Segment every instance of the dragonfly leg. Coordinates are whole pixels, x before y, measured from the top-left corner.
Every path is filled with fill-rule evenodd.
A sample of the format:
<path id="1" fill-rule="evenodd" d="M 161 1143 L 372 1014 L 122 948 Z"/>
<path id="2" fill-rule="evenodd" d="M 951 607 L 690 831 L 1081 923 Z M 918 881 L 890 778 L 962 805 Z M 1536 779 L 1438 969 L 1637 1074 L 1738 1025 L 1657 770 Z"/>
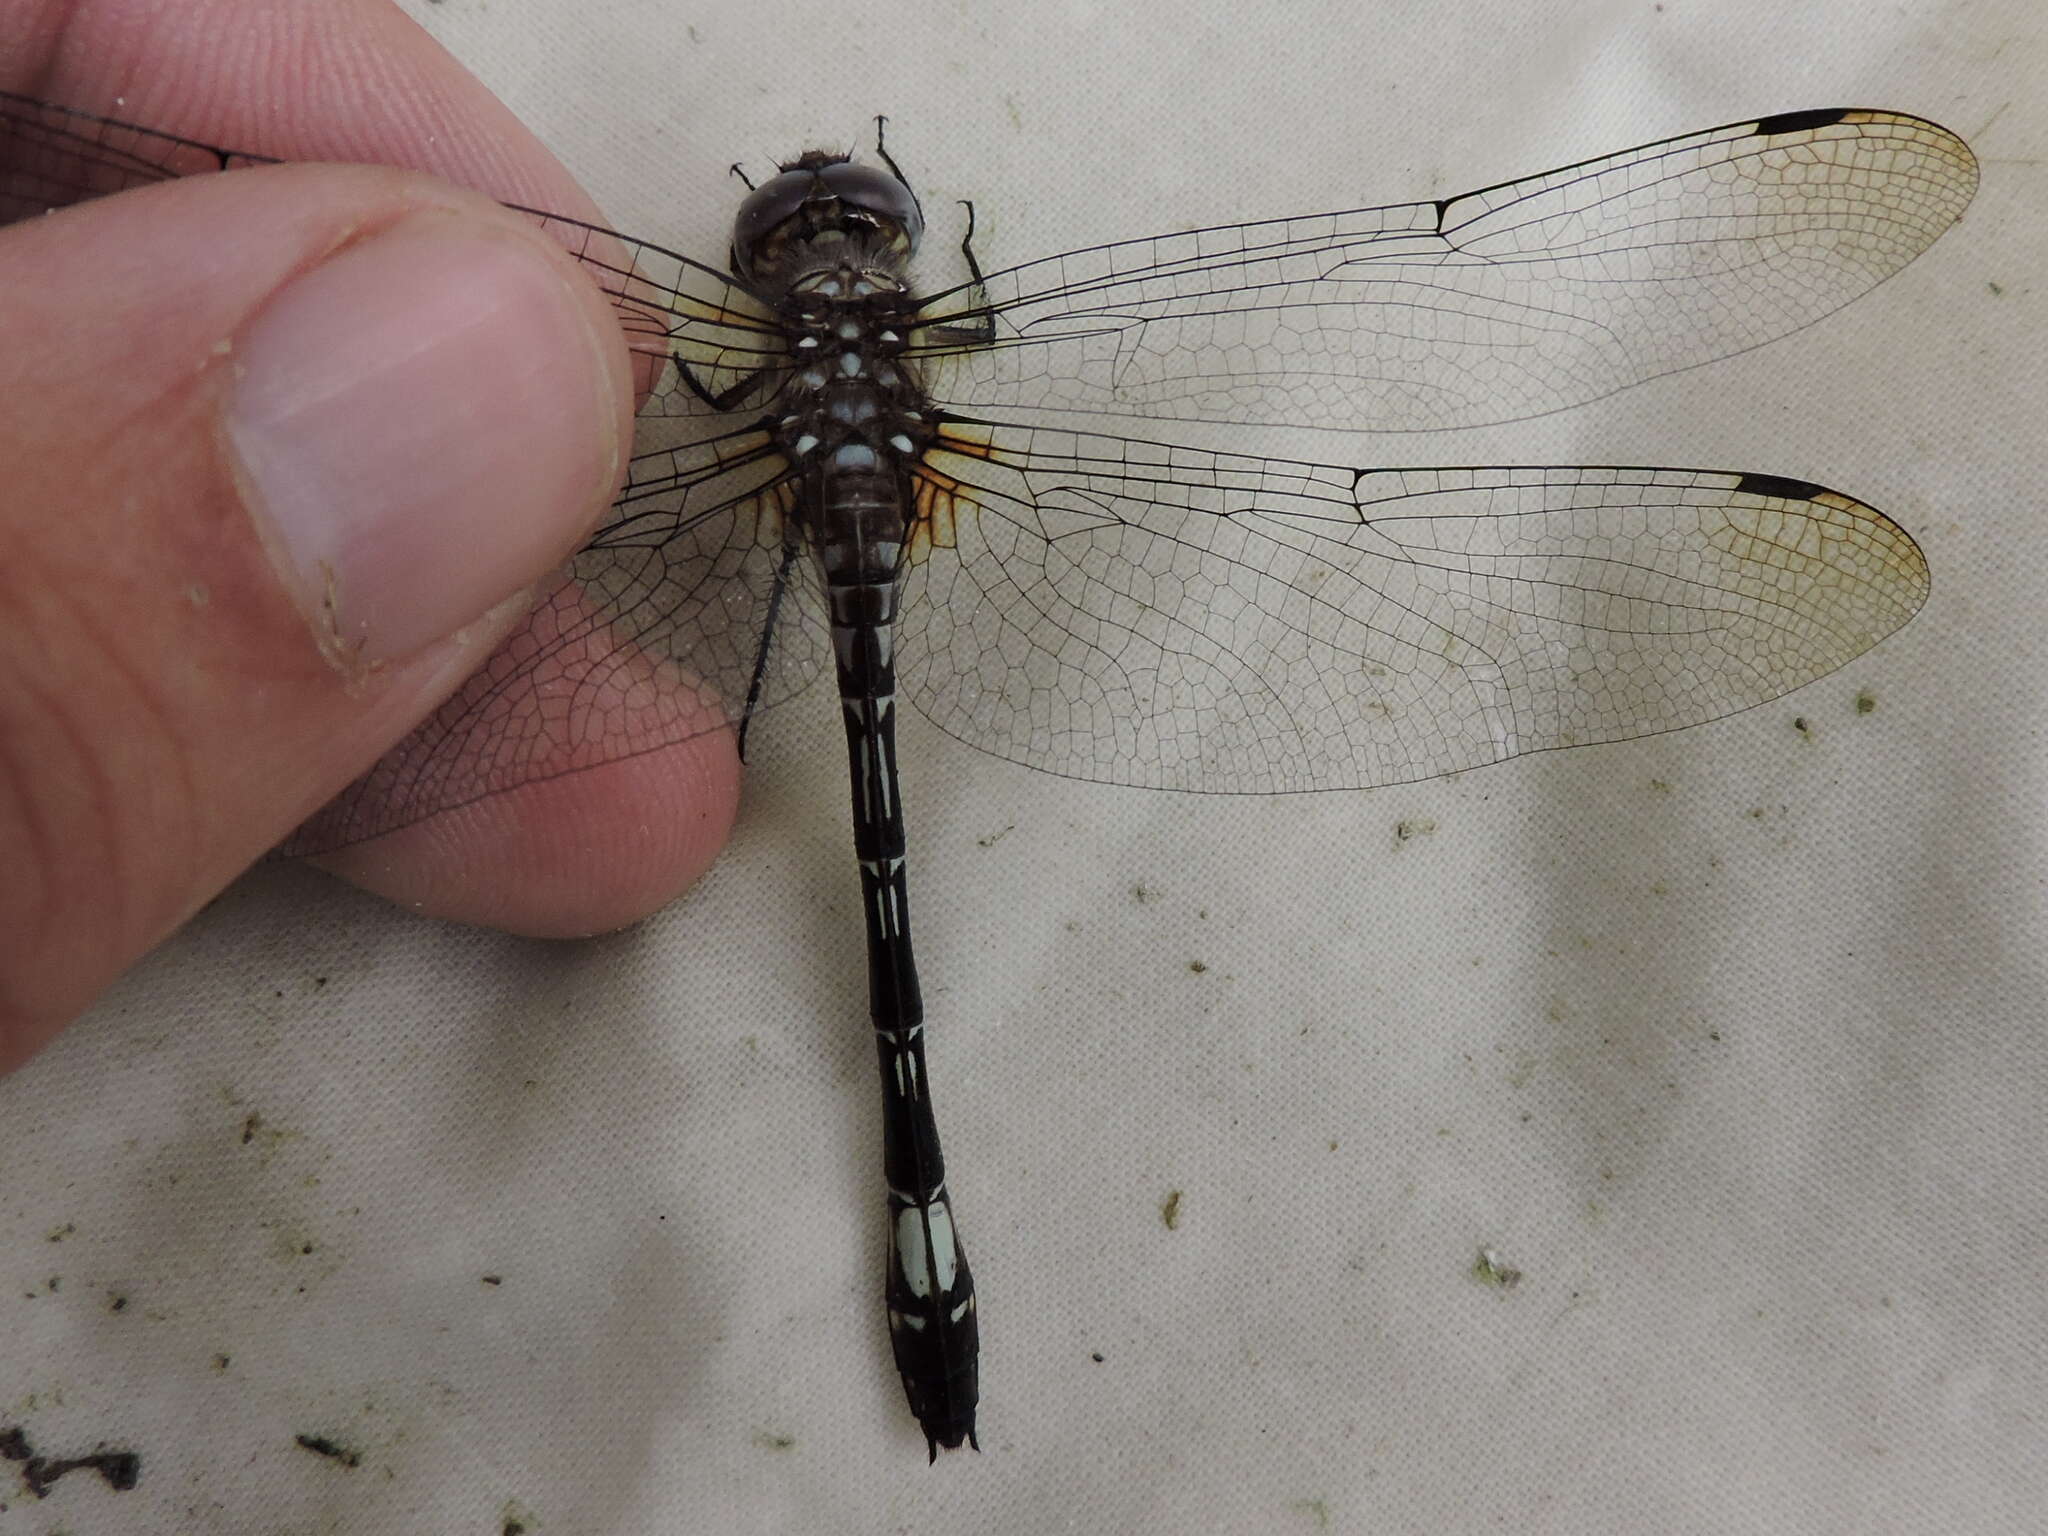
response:
<path id="1" fill-rule="evenodd" d="M 983 347 L 994 345 L 997 333 L 993 310 L 988 306 L 984 276 L 972 247 L 975 220 L 973 202 L 963 199 L 960 204 L 967 210 L 967 225 L 960 248 L 972 278 L 966 320 L 930 327 L 925 334 L 932 344 Z"/>
<path id="2" fill-rule="evenodd" d="M 699 400 L 717 412 L 730 412 L 741 407 L 751 393 L 761 387 L 765 379 L 779 375 L 777 370 L 765 367 L 753 371 L 725 390 L 714 394 L 701 383 L 688 363 L 679 354 L 671 354 L 680 379 Z"/>
<path id="3" fill-rule="evenodd" d="M 909 179 L 885 147 L 884 136 L 886 115 L 876 115 L 876 153 L 892 174 L 910 195 L 921 224 L 924 220 L 922 205 Z"/>
<path id="4" fill-rule="evenodd" d="M 987 311 L 983 274 L 971 246 L 974 230 L 974 209 L 971 201 L 962 200 L 962 205 L 967 211 L 967 228 L 960 247 L 972 277 L 973 302 L 981 311 L 977 319 L 971 324 L 933 327 L 926 335 L 935 342 L 980 346 L 993 345 L 996 333 L 993 315 Z M 884 140 L 885 115 L 876 117 L 876 154 L 909 193 L 922 222 L 924 218 L 922 205 L 909 179 L 887 149 Z"/>
<path id="5" fill-rule="evenodd" d="M 977 302 L 986 305 L 985 279 L 972 247 L 975 222 L 974 204 L 971 200 L 961 199 L 961 205 L 966 209 L 967 225 L 961 241 L 961 251 L 970 271 L 974 297 Z M 992 316 L 988 317 L 991 339 L 993 336 Z"/>
<path id="6" fill-rule="evenodd" d="M 776 572 L 759 638 L 737 737 L 737 749 L 742 763 L 746 761 L 746 737 L 762 693 L 766 669 L 781 606 L 788 589 L 790 572 L 799 552 L 799 542 L 786 536 L 781 561 Z"/>

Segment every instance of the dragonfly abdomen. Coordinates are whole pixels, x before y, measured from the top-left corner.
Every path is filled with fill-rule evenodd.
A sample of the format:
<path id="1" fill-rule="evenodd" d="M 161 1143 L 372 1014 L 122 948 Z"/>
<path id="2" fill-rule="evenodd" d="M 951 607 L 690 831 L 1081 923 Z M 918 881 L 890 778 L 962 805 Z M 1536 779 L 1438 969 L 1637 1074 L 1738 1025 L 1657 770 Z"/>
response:
<path id="1" fill-rule="evenodd" d="M 885 1298 L 892 1348 L 906 1394 L 932 1452 L 974 1442 L 974 1413 L 978 1396 L 978 1325 L 972 1277 L 950 1213 L 943 1156 L 926 1077 L 922 1003 L 908 923 L 905 831 L 896 755 L 893 638 L 900 584 L 905 502 L 899 475 L 862 466 L 850 473 L 819 475 L 814 539 L 825 580 L 852 782 L 852 820 L 860 873 L 869 962 L 870 1006 L 883 1094 L 884 1167 L 890 1225 Z"/>

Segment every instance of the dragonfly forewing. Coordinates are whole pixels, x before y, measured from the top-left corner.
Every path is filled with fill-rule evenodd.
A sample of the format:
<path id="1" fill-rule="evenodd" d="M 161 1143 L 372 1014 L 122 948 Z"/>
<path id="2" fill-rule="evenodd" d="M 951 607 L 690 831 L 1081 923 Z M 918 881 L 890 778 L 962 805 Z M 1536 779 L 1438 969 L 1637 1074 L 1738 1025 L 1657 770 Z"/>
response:
<path id="1" fill-rule="evenodd" d="M 1513 421 L 1587 402 L 1644 380 L 1738 353 L 1798 330 L 1863 294 L 1910 262 L 1959 217 L 1978 184 L 1975 159 L 1961 139 L 1930 121 L 1894 112 L 1831 110 L 1778 116 L 1691 134 L 1445 200 L 1228 225 L 1088 248 L 991 273 L 983 291 L 955 289 L 926 301 L 933 326 L 992 314 L 998 338 L 985 350 L 935 343 L 930 378 L 934 398 L 968 411 L 1025 406 L 1148 418 L 1376 430 L 1438 430 Z"/>

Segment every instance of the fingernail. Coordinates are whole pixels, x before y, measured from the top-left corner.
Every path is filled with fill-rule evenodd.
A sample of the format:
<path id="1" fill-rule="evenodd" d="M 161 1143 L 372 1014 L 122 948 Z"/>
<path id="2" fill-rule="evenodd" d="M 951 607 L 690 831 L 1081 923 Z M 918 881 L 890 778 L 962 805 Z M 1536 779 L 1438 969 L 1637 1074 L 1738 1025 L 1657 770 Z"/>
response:
<path id="1" fill-rule="evenodd" d="M 546 570 L 578 537 L 610 485 L 616 462 L 614 381 L 593 317 L 541 253 L 510 232 L 430 210 L 342 251 L 287 286 L 263 309 L 236 347 L 237 371 L 225 418 L 245 492 L 325 649 L 352 662 L 403 657 L 464 626 Z"/>

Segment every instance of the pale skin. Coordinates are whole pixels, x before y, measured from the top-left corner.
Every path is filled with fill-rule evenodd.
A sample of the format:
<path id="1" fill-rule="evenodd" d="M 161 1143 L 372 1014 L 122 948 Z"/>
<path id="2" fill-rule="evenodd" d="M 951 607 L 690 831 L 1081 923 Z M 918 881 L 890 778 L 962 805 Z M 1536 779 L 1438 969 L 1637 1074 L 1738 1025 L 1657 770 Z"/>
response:
<path id="1" fill-rule="evenodd" d="M 9 467 L 0 528 L 0 1072 L 25 1062 L 109 983 L 395 743 L 524 618 L 523 596 L 600 521 L 630 448 L 635 371 L 610 310 L 568 257 L 530 222 L 455 184 L 586 219 L 601 217 L 544 147 L 388 0 L 0 0 L 0 87 L 283 159 L 372 162 L 418 171 L 300 164 L 162 184 L 0 230 L 0 460 Z M 537 936 L 568 936 L 616 928 L 659 908 L 699 876 L 723 844 L 737 801 L 738 763 L 729 737 L 714 736 L 496 796 L 324 857 L 326 867 L 413 910 Z"/>

